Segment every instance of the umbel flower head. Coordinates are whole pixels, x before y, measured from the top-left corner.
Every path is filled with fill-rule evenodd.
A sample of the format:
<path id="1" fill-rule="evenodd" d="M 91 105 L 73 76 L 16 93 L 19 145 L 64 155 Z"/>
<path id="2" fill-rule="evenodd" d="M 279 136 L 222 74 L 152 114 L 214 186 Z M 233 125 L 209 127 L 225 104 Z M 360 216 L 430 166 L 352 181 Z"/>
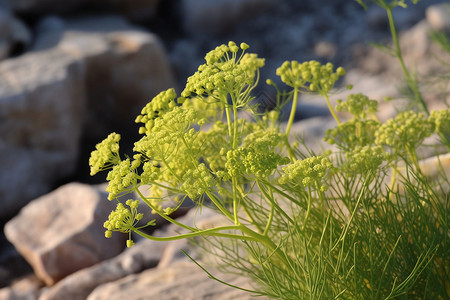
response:
<path id="1" fill-rule="evenodd" d="M 385 123 L 381 125 L 375 134 L 375 143 L 379 145 L 386 145 L 396 152 L 411 151 L 415 150 L 423 141 L 427 137 L 431 135 L 434 131 L 435 127 L 434 123 L 426 119 L 422 113 L 411 111 L 407 111 L 399 114 L 393 119 L 390 119 Z"/>
<path id="2" fill-rule="evenodd" d="M 137 213 L 137 209 L 139 205 L 139 200 L 130 200 L 132 199 L 126 201 L 126 207 L 122 203 L 118 203 L 115 210 L 110 213 L 108 220 L 104 222 L 104 226 L 106 229 L 105 233 L 105 237 L 109 238 L 112 236 L 112 232 L 115 231 L 131 234 L 132 229 L 134 229 L 137 224 L 143 217 L 143 213 Z M 130 247 L 134 244 L 131 238 L 127 241 L 127 246 Z M 154 221 L 150 221 L 147 225 L 152 225 Z"/>
<path id="3" fill-rule="evenodd" d="M 154 126 L 155 119 L 162 116 L 166 113 L 172 110 L 176 105 L 175 99 L 176 99 L 176 91 L 172 88 L 161 92 L 150 101 L 142 110 L 141 115 L 138 116 L 135 121 L 137 123 L 142 123 L 145 125 L 139 129 L 139 133 L 149 135 Z"/>
<path id="4" fill-rule="evenodd" d="M 276 71 L 276 73 L 286 85 L 296 88 L 305 88 L 313 92 L 318 92 L 321 94 L 326 94 L 331 90 L 338 79 L 346 73 L 343 67 L 337 68 L 335 72 L 333 69 L 334 67 L 332 63 L 328 63 L 324 65 L 321 64 L 317 61 L 312 60 L 307 62 L 300 63 L 296 61 L 285 61 Z"/>
<path id="5" fill-rule="evenodd" d="M 337 112 L 346 111 L 356 116 L 354 117 L 360 119 L 365 119 L 368 114 L 373 114 L 377 112 L 378 108 L 378 102 L 375 100 L 371 100 L 365 95 L 360 93 L 356 94 L 351 94 L 348 96 L 346 101 L 338 100 L 337 103 L 336 108 Z"/>
<path id="6" fill-rule="evenodd" d="M 194 94 L 201 96 L 210 96 L 226 104 L 227 97 L 225 96 L 228 94 L 237 99 L 239 95 L 247 88 L 253 88 L 255 80 L 260 68 L 264 66 L 264 59 L 258 58 L 256 54 L 249 54 L 244 51 L 250 47 L 243 42 L 240 46 L 242 53 L 238 56 L 239 47 L 234 42 L 230 41 L 227 45 L 220 45 L 210 52 L 205 56 L 206 64 L 200 65 L 197 72 L 188 78 L 186 86 L 182 93 L 182 97 L 188 97 Z"/>
<path id="7" fill-rule="evenodd" d="M 328 170 L 334 167 L 328 156 L 322 155 L 320 156 L 315 156 L 307 158 L 302 160 L 298 160 L 291 164 L 283 168 L 284 174 L 280 177 L 279 182 L 283 184 L 291 183 L 295 185 L 300 185 L 306 187 L 310 187 L 318 189 L 324 191 L 328 188 L 323 182 Z"/>
<path id="8" fill-rule="evenodd" d="M 375 120 L 365 120 L 353 118 L 344 123 L 339 124 L 334 128 L 328 129 L 323 140 L 331 145 L 336 144 L 339 149 L 346 151 L 351 151 L 357 147 L 361 147 L 373 144 L 375 140 L 375 133 L 381 124 Z"/>
<path id="9" fill-rule="evenodd" d="M 91 177 L 101 171 L 108 169 L 112 167 L 120 162 L 119 150 L 119 146 L 118 142 L 120 141 L 120 135 L 116 133 L 111 133 L 107 138 L 100 143 L 96 145 L 96 149 L 92 152 L 89 160 L 90 170 Z"/>
<path id="10" fill-rule="evenodd" d="M 346 153 L 345 156 L 347 160 L 343 167 L 346 172 L 352 175 L 360 174 L 364 175 L 369 174 L 374 171 L 378 169 L 386 157 L 383 147 L 378 145 L 368 145 L 364 146 L 359 146 L 355 147 L 352 151 Z"/>
<path id="11" fill-rule="evenodd" d="M 440 110 L 432 111 L 430 116 L 429 119 L 430 122 L 434 123 L 436 132 L 444 134 L 450 134 L 450 109 L 442 109 L 444 110 Z"/>

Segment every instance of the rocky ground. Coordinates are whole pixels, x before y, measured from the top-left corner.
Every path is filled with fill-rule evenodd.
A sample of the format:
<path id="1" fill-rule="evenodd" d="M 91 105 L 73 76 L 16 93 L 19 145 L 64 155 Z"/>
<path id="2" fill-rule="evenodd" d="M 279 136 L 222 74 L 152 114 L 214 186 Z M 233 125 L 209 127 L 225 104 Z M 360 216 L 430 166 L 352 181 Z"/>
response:
<path id="1" fill-rule="evenodd" d="M 275 77 L 275 70 L 285 59 L 330 61 L 347 69 L 348 73 L 341 85 L 354 84 L 354 92 L 362 91 L 380 102 L 380 119 L 391 117 L 402 102 L 382 102 L 383 97 L 405 98 L 399 92 L 404 84 L 395 60 L 378 49 L 367 45 L 368 41 L 388 43 L 390 35 L 386 16 L 382 10 L 372 5 L 366 12 L 352 0 L 297 1 L 293 0 L 166 0 L 162 1 L 88 0 L 0 0 L 0 173 L 0 224 L 4 225 L 0 239 L 0 299 L 138 299 L 154 297 L 158 299 L 250 299 L 250 295 L 229 288 L 211 280 L 178 250 L 182 248 L 196 258 L 196 249 L 186 242 L 158 243 L 144 240 L 126 251 L 123 236 L 115 235 L 114 239 L 105 240 L 102 225 L 111 209 L 105 195 L 102 174 L 90 179 L 87 163 L 90 151 L 110 132 L 115 131 L 125 136 L 125 144 L 137 139 L 137 129 L 133 125 L 134 118 L 145 104 L 161 91 L 174 86 L 180 92 L 187 77 L 195 71 L 207 51 L 230 40 L 249 43 L 252 51 L 267 59 L 261 81 Z M 426 84 L 421 86 L 431 109 L 438 109 L 450 104 L 448 85 L 434 86 L 434 79 L 449 70 L 450 57 L 430 40 L 430 29 L 450 32 L 450 11 L 438 4 L 445 1 L 424 0 L 415 5 L 394 11 L 407 64 Z M 293 129 L 294 133 L 303 135 L 308 145 L 318 148 L 325 129 L 335 125 L 323 102 L 313 97 L 303 97 L 298 107 L 298 119 Z M 270 103 L 273 92 L 263 84 L 256 94 L 262 102 Z M 223 278 L 241 286 L 249 286 L 245 279 L 218 273 Z M 170 235 L 175 229 L 160 222 L 156 235 Z M 201 218 L 205 225 L 217 218 L 213 212 L 205 210 Z M 194 210 L 182 209 L 184 222 L 193 222 Z M 332 96 L 333 101 L 344 95 Z"/>

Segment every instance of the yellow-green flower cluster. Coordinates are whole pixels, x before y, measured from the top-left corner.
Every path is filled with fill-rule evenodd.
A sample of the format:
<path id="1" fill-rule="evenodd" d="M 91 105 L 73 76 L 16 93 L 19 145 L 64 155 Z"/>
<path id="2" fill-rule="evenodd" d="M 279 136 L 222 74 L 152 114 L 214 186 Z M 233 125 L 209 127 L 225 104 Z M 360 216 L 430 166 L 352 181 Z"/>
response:
<path id="1" fill-rule="evenodd" d="M 378 169 L 386 157 L 383 147 L 378 145 L 368 145 L 362 147 L 358 146 L 349 152 L 346 153 L 345 156 L 347 160 L 343 167 L 346 172 L 353 175 L 358 174 L 365 175 Z"/>
<path id="2" fill-rule="evenodd" d="M 140 165 L 141 161 L 137 160 L 130 161 L 130 158 L 122 161 L 113 167 L 111 171 L 109 171 L 107 177 L 108 185 L 106 189 L 109 192 L 108 199 L 111 200 L 115 198 L 120 194 L 127 191 L 132 190 L 137 183 L 138 177 L 136 170 Z"/>
<path id="3" fill-rule="evenodd" d="M 300 63 L 296 61 L 286 61 L 276 70 L 276 74 L 282 79 L 280 80 L 289 86 L 296 88 L 306 88 L 313 92 L 318 92 L 321 94 L 326 94 L 331 90 L 338 79 L 346 73 L 342 67 L 337 68 L 334 72 L 334 67 L 332 63 L 328 63 L 324 65 L 321 64 L 317 61 L 312 60 L 307 62 Z"/>
<path id="4" fill-rule="evenodd" d="M 112 232 L 116 231 L 124 233 L 129 233 L 143 217 L 143 213 L 137 213 L 137 209 L 139 205 L 139 200 L 130 200 L 132 199 L 126 201 L 126 205 L 130 208 L 125 207 L 122 203 L 118 203 L 115 210 L 110 213 L 108 220 L 104 222 L 104 227 L 106 228 L 105 237 L 109 238 L 112 236 Z M 127 246 L 129 247 L 133 245 L 131 238 L 127 242 Z"/>
<path id="5" fill-rule="evenodd" d="M 244 147 L 233 150 L 227 151 L 227 158 L 226 167 L 230 176 L 242 175 L 245 173 L 251 176 L 252 175 L 259 178 L 265 178 L 271 175 L 278 166 L 288 163 L 289 159 L 281 156 L 273 151 L 259 147 L 254 147 L 250 146 L 248 147 Z"/>
<path id="6" fill-rule="evenodd" d="M 134 151 L 142 154 L 147 157 L 156 159 L 163 160 L 170 155 L 170 152 L 174 151 L 174 147 L 180 143 L 180 139 L 189 134 L 192 126 L 196 121 L 197 115 L 194 110 L 177 106 L 170 111 L 166 113 L 161 117 L 155 119 L 150 134 L 144 137 L 139 141 L 135 143 Z"/>
<path id="7" fill-rule="evenodd" d="M 215 121 L 221 117 L 220 113 L 223 108 L 223 104 L 219 102 L 215 99 L 211 97 L 193 97 L 184 99 L 182 106 L 185 108 L 194 110 L 195 111 L 201 113 L 202 117 L 206 120 Z M 202 123 L 198 125 L 203 125 Z"/>
<path id="8" fill-rule="evenodd" d="M 325 136 L 323 140 L 331 145 L 336 144 L 339 149 L 346 151 L 350 151 L 356 148 L 356 147 L 360 147 L 373 144 L 375 140 L 375 134 L 381 124 L 377 121 L 373 120 L 363 120 L 354 118 L 339 124 L 334 128 L 327 130 Z"/>
<path id="9" fill-rule="evenodd" d="M 202 153 L 202 159 L 206 162 L 209 167 L 214 173 L 225 170 L 226 156 L 225 148 L 229 143 L 227 138 L 228 130 L 227 124 L 221 121 L 217 121 L 206 131 L 199 131 L 198 134 L 197 142 L 192 147 L 194 152 Z"/>
<path id="10" fill-rule="evenodd" d="M 141 134 L 150 134 L 151 131 L 154 125 L 155 119 L 162 116 L 167 112 L 173 109 L 176 105 L 175 98 L 176 100 L 176 95 L 175 90 L 172 88 L 167 90 L 160 93 L 151 100 L 142 110 L 141 114 L 136 119 L 135 123 L 143 123 L 145 127 L 140 127 L 139 132 Z"/>
<path id="11" fill-rule="evenodd" d="M 327 189 L 327 186 L 323 182 L 328 170 L 333 169 L 333 164 L 327 156 L 315 156 L 301 160 L 298 160 L 291 164 L 283 168 L 284 174 L 280 177 L 279 182 L 283 184 L 291 183 L 295 185 L 301 185 L 305 187 L 310 187 L 322 190 L 323 191 Z"/>
<path id="12" fill-rule="evenodd" d="M 450 109 L 442 109 L 444 110 L 440 110 L 432 111 L 430 115 L 429 120 L 430 122 L 434 123 L 436 132 L 444 134 L 450 134 Z"/>
<path id="13" fill-rule="evenodd" d="M 276 168 L 289 162 L 288 158 L 282 156 L 275 152 L 275 148 L 281 144 L 284 137 L 285 136 L 274 129 L 266 131 L 260 129 L 248 134 L 245 138 L 241 147 L 233 150 L 229 150 L 226 154 L 227 160 L 225 166 L 229 175 L 233 176 L 246 174 L 255 176 L 261 178 L 270 176 Z"/>
<path id="14" fill-rule="evenodd" d="M 359 93 L 357 94 L 352 94 L 348 96 L 346 101 L 338 100 L 338 104 L 336 106 L 336 110 L 340 112 L 342 111 L 346 111 L 352 114 L 357 118 L 361 119 L 365 119 L 368 114 L 373 114 L 377 112 L 378 108 L 378 102 L 375 100 L 371 100 L 365 95 Z"/>
<path id="15" fill-rule="evenodd" d="M 195 169 L 191 169 L 187 171 L 183 177 L 183 183 L 181 188 L 191 199 L 195 200 L 206 192 L 211 190 L 211 188 L 215 186 L 217 182 L 208 169 L 205 164 L 201 163 Z"/>
<path id="16" fill-rule="evenodd" d="M 116 164 L 120 162 L 119 147 L 120 135 L 116 133 L 111 133 L 107 138 L 100 143 L 96 145 L 96 149 L 92 152 L 89 160 L 90 170 L 90 175 L 93 176 L 99 172 L 110 168 Z"/>
<path id="17" fill-rule="evenodd" d="M 410 150 L 408 151 L 414 150 L 422 143 L 424 139 L 432 134 L 435 128 L 434 123 L 426 119 L 422 113 L 411 111 L 407 111 L 398 114 L 394 119 L 389 119 L 386 123 L 382 124 L 375 134 L 375 143 L 379 145 L 385 145 L 390 147 L 395 151 Z"/>
<path id="18" fill-rule="evenodd" d="M 199 66 L 198 71 L 188 78 L 186 86 L 181 95 L 184 97 L 188 97 L 193 93 L 197 95 L 208 95 L 216 97 L 221 101 L 226 102 L 226 94 L 239 95 L 243 89 L 254 84 L 256 74 L 260 68 L 264 66 L 264 59 L 258 58 L 256 54 L 248 54 L 243 52 L 249 47 L 245 44 L 240 44 L 243 51 L 239 57 L 236 55 L 239 49 L 234 42 L 229 42 L 228 46 L 222 45 L 211 51 L 205 56 L 206 64 Z"/>

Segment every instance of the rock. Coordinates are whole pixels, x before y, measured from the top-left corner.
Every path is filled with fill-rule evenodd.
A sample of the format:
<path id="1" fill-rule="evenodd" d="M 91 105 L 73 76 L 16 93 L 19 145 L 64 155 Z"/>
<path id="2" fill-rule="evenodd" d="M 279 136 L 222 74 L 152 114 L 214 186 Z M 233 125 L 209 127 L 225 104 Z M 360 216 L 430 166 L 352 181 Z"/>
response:
<path id="1" fill-rule="evenodd" d="M 181 3 L 184 26 L 187 31 L 193 34 L 217 34 L 230 32 L 236 28 L 240 22 L 250 17 L 255 16 L 268 9 L 277 2 L 276 1 L 270 0 L 218 0 L 214 1 L 204 0 L 183 0 Z"/>
<path id="2" fill-rule="evenodd" d="M 324 41 L 320 41 L 315 45 L 314 50 L 315 54 L 320 57 L 324 58 L 328 60 L 332 60 L 335 56 L 337 52 L 337 47 L 334 43 L 327 41 L 322 40 Z"/>
<path id="3" fill-rule="evenodd" d="M 19 14 L 33 16 L 41 16 L 51 14 L 72 14 L 83 10 L 87 10 L 109 12 L 113 11 L 121 14 L 134 21 L 142 22 L 147 21 L 156 15 L 159 0 L 76 0 L 67 0 L 63 2 L 56 0 L 6 0 L 13 11 L 17 12 Z"/>
<path id="4" fill-rule="evenodd" d="M 130 126 L 143 107 L 159 92 L 174 86 L 173 77 L 165 50 L 157 36 L 143 31 L 127 22 L 123 18 L 116 16 L 106 16 L 93 18 L 81 18 L 67 21 L 59 31 L 60 38 L 54 46 L 67 52 L 84 61 L 86 65 L 86 74 L 85 81 L 88 101 L 85 119 L 85 138 L 98 142 L 104 138 L 112 131 L 117 131 L 124 128 L 132 128 L 131 136 L 136 130 Z M 35 50 L 46 48 L 45 42 L 52 39 L 44 33 L 36 38 Z M 55 25 L 54 33 L 48 33 L 53 36 L 58 35 L 58 30 Z"/>
<path id="5" fill-rule="evenodd" d="M 118 256 L 88 268 L 83 269 L 68 276 L 57 283 L 52 287 L 45 289 L 38 300 L 63 300 L 67 299 L 74 300 L 83 300 L 99 285 L 117 280 L 131 274 L 137 273 L 149 268 L 155 267 L 159 261 L 163 249 L 168 243 L 157 242 L 149 240 L 143 240 L 125 251 Z"/>
<path id="6" fill-rule="evenodd" d="M 154 241 L 146 239 L 138 239 L 134 237 L 137 242 L 133 247 L 127 249 L 118 256 L 72 274 L 42 292 L 39 300 L 56 300 L 60 299 L 83 300 L 98 286 L 115 281 L 131 274 L 135 274 L 144 270 L 158 266 L 158 268 L 171 268 L 171 264 L 181 259 L 186 260 L 188 259 L 179 249 L 183 249 L 189 253 L 194 257 L 198 257 L 194 248 L 187 240 L 182 240 L 167 242 Z M 217 213 L 209 209 L 204 208 L 201 215 L 196 216 L 196 211 L 192 210 L 187 214 L 176 220 L 192 227 L 195 219 L 200 228 L 203 228 L 203 223 L 210 219 L 218 217 Z M 154 232 L 153 236 L 173 236 L 180 232 L 178 227 L 174 225 L 169 225 Z M 159 220 L 156 225 L 160 225 Z"/>
<path id="7" fill-rule="evenodd" d="M 167 300 L 171 299 L 196 300 L 208 299 L 223 300 L 233 299 L 236 300 L 253 299 L 250 293 L 231 288 L 209 278 L 208 275 L 192 262 L 184 261 L 177 261 L 168 268 L 160 269 L 150 269 L 139 274 L 131 275 L 117 281 L 102 285 L 94 290 L 87 298 L 89 300 L 104 300 L 127 299 L 131 300 L 140 299 L 156 299 Z M 242 287 L 250 288 L 247 279 L 228 274 L 219 274 L 215 271 L 211 271 L 213 275 L 217 275 L 220 279 L 232 284 Z M 262 297 L 258 299 L 266 299 L 268 298 Z"/>
<path id="8" fill-rule="evenodd" d="M 14 282 L 11 286 L 1 289 L 0 290 L 0 300 L 35 300 L 39 298 L 40 290 L 43 285 L 43 283 L 37 279 L 33 274 L 28 276 Z"/>
<path id="9" fill-rule="evenodd" d="M 423 20 L 405 32 L 400 36 L 400 46 L 403 52 L 403 55 L 413 62 L 420 60 L 426 59 L 427 54 L 429 54 L 429 50 L 431 45 L 431 41 L 429 33 L 431 29 L 429 23 Z"/>
<path id="10" fill-rule="evenodd" d="M 442 31 L 446 32 L 450 34 L 450 5 L 447 3 L 439 3 L 441 4 L 430 5 L 426 10 L 426 19 L 429 24 L 433 30 Z"/>
<path id="11" fill-rule="evenodd" d="M 0 172 L 0 196 L 2 207 L 0 218 L 4 218 L 16 212 L 32 199 L 49 191 L 57 179 L 67 176 L 74 171 L 78 153 L 78 145 L 80 137 L 83 114 L 85 110 L 84 75 L 84 64 L 77 59 L 59 50 L 55 49 L 47 52 L 33 53 L 26 54 L 14 59 L 8 59 L 0 63 L 0 163 L 6 172 Z"/>
<path id="12" fill-rule="evenodd" d="M 35 38 L 30 48 L 30 51 L 41 51 L 50 49 L 56 46 L 59 42 L 67 26 L 66 22 L 61 18 L 55 15 L 50 15 L 40 19 L 35 28 Z"/>
<path id="13" fill-rule="evenodd" d="M 7 58 L 10 54 L 17 53 L 22 51 L 30 45 L 31 39 L 31 34 L 28 29 L 26 25 L 20 20 L 14 17 L 9 11 L 5 10 L 0 6 L 0 60 Z"/>
<path id="14" fill-rule="evenodd" d="M 8 239 L 32 266 L 36 275 L 48 285 L 51 285 L 68 275 L 76 271 L 93 265 L 120 253 L 125 244 L 126 235 L 115 235 L 110 239 L 105 239 L 103 223 L 109 214 L 115 207 L 115 203 L 106 200 L 106 193 L 97 188 L 77 183 L 73 183 L 64 186 L 43 197 L 38 198 L 21 210 L 20 214 L 14 218 L 5 225 L 5 234 Z"/>

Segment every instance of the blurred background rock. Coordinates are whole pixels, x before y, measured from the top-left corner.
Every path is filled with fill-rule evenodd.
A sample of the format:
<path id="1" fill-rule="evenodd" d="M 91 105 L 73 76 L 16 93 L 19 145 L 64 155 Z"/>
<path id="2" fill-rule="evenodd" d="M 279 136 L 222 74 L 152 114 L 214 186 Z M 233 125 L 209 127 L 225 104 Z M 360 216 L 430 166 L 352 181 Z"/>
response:
<path id="1" fill-rule="evenodd" d="M 16 246 L 11 245 L 2 233 L 0 237 L 0 287 L 7 287 L 0 292 L 0 299 L 38 299 L 45 281 L 49 286 L 78 268 L 74 267 L 57 271 L 53 277 L 41 262 L 51 250 L 43 249 L 39 236 L 45 236 L 56 254 L 75 245 L 87 236 L 96 236 L 93 215 L 101 219 L 110 207 L 93 205 L 90 211 L 82 212 L 89 223 L 63 234 L 64 240 L 58 239 L 58 229 L 41 222 L 37 227 L 34 218 L 43 213 L 42 219 L 74 220 L 66 217 L 64 199 L 104 197 L 96 184 L 105 181 L 105 175 L 89 176 L 88 158 L 95 145 L 113 131 L 123 134 L 122 146 L 129 151 L 138 137 L 134 119 L 145 104 L 161 91 L 173 86 L 180 93 L 188 76 L 194 73 L 207 51 L 230 40 L 250 44 L 249 50 L 266 59 L 266 66 L 262 69 L 260 86 L 255 95 L 266 105 L 270 105 L 275 92 L 264 84 L 266 78 L 275 79 L 275 69 L 286 60 L 309 60 L 330 61 L 347 69 L 349 74 L 341 85 L 353 83 L 356 91 L 362 91 L 379 101 L 387 96 L 399 96 L 397 88 L 402 87 L 401 72 L 392 58 L 367 44 L 369 42 L 390 43 L 389 25 L 385 12 L 376 6 L 369 6 L 367 11 L 352 0 L 40 0 L 0 0 L 0 223 L 2 227 L 9 221 L 22 225 L 10 226 L 8 237 Z M 443 64 L 433 57 L 436 53 L 446 61 L 450 60 L 431 40 L 429 34 L 431 29 L 450 33 L 450 11 L 442 0 L 423 0 L 405 9 L 395 9 L 394 14 L 406 59 L 415 74 L 427 76 L 442 73 Z M 303 96 L 298 108 L 298 129 L 310 144 L 316 144 L 326 128 L 332 126 L 324 103 Z M 18 278 L 30 275 L 33 269 L 39 275 L 28 282 L 31 291 L 22 297 L 9 286 Z M 431 108 L 443 108 L 450 100 L 434 87 L 430 90 L 426 99 Z M 88 261 L 78 264 L 82 269 L 108 258 L 113 254 L 96 256 L 95 242 L 82 245 L 89 249 Z M 25 246 L 19 241 L 33 225 L 36 242 Z M 381 119 L 391 116 L 396 112 L 391 104 L 382 104 Z M 29 202 L 42 203 L 26 210 L 16 216 Z M 98 243 L 115 243 L 101 238 Z M 57 207 L 60 202 L 60 209 L 51 210 L 45 207 Z M 129 273 L 121 272 L 116 279 Z"/>

